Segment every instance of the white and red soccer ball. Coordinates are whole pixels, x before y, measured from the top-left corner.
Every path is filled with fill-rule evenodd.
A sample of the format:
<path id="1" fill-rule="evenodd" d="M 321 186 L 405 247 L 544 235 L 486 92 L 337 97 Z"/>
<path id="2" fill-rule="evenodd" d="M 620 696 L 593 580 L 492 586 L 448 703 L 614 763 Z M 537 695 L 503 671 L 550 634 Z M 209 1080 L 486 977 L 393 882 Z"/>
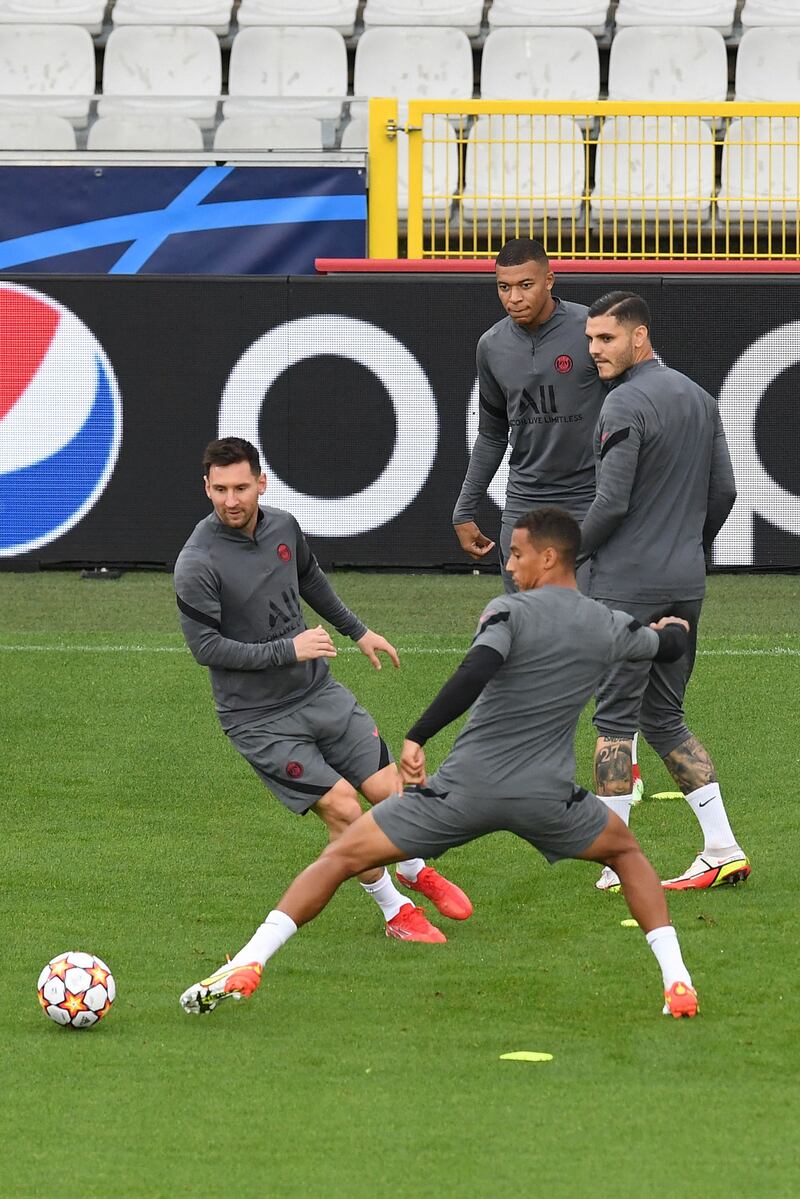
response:
<path id="1" fill-rule="evenodd" d="M 57 955 L 41 971 L 37 985 L 39 1002 L 46 1015 L 58 1024 L 75 1028 L 87 1028 L 95 1026 L 109 1011 L 116 995 L 116 984 L 108 966 L 99 958 L 91 954 L 71 951 Z"/>

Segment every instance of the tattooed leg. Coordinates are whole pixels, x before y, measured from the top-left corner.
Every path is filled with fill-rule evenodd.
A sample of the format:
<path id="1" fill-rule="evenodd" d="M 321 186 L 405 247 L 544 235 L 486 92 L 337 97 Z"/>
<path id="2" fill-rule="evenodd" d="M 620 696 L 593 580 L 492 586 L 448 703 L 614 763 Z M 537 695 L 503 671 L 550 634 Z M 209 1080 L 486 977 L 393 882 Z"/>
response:
<path id="1" fill-rule="evenodd" d="M 714 765 L 707 751 L 693 734 L 688 739 L 665 756 L 663 760 L 671 775 L 684 794 L 688 794 L 704 786 L 718 781 Z"/>
<path id="2" fill-rule="evenodd" d="M 602 737 L 597 738 L 594 760 L 595 793 L 599 796 L 617 796 L 630 795 L 633 787 L 632 752 L 632 737 Z"/>

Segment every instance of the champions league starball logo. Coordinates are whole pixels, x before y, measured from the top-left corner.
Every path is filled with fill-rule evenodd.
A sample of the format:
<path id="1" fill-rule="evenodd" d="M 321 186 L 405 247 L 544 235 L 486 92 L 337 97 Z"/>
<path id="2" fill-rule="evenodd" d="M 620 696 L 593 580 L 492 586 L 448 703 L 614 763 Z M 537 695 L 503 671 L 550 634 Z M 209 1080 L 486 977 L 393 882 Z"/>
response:
<path id="1" fill-rule="evenodd" d="M 102 494 L 112 474 L 121 446 L 122 410 L 118 384 L 106 354 L 91 331 L 68 309 L 45 295 L 13 283 L 0 283 L 0 556 L 9 557 L 42 547 L 61 536 L 80 521 Z"/>

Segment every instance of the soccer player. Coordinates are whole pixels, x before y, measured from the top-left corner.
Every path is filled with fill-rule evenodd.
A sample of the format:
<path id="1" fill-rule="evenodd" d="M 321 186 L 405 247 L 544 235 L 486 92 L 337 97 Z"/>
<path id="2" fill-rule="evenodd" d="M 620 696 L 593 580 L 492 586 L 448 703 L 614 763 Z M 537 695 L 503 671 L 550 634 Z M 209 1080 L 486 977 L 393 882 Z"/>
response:
<path id="1" fill-rule="evenodd" d="M 705 590 L 705 559 L 734 502 L 736 490 L 728 448 L 715 399 L 686 376 L 659 363 L 650 342 L 650 314 L 644 299 L 633 293 L 614 291 L 598 299 L 589 309 L 586 330 L 590 352 L 601 380 L 615 383 L 604 404 L 595 433 L 597 496 L 583 523 L 581 557 L 592 557 L 589 594 L 611 608 L 622 609 L 645 624 L 664 611 L 684 617 L 690 624 L 689 650 L 676 662 L 626 662 L 615 665 L 599 686 L 594 720 L 598 735 L 595 756 L 595 791 L 627 824 L 632 800 L 631 741 L 637 727 L 661 757 L 698 820 L 704 837 L 704 847 L 684 873 L 663 883 L 669 889 L 703 889 L 746 880 L 751 867 L 731 828 L 712 759 L 684 721 L 684 694 L 695 660 L 698 623 Z M 619 878 L 607 868 L 596 885 L 601 889 L 619 889 Z"/>
<path id="2" fill-rule="evenodd" d="M 331 677 L 327 659 L 337 656 L 334 644 L 324 627 L 306 628 L 300 598 L 344 635 L 353 639 L 375 668 L 380 669 L 379 652 L 399 666 L 397 651 L 385 638 L 367 628 L 341 601 L 318 565 L 296 520 L 287 512 L 258 504 L 267 486 L 255 446 L 242 439 L 231 437 L 211 442 L 204 455 L 205 489 L 214 511 L 198 523 L 176 561 L 175 586 L 182 629 L 194 658 L 209 669 L 215 705 L 224 732 L 266 785 L 288 809 L 300 815 L 312 810 L 325 824 L 332 841 L 362 814 L 356 791 L 373 805 L 397 790 L 397 769 L 372 717 L 357 702 L 352 693 Z M 388 936 L 409 941 L 442 942 L 447 938 L 394 886 L 386 870 L 369 869 L 359 873 L 361 884 L 382 910 Z M 466 920 L 473 910 L 466 894 L 416 857 L 399 863 L 398 879 L 403 885 L 428 897 L 445 917 Z"/>
<path id="3" fill-rule="evenodd" d="M 686 650 L 688 626 L 684 620 L 665 616 L 649 628 L 578 593 L 574 569 L 581 531 L 571 516 L 559 508 L 540 507 L 515 521 L 507 567 L 519 592 L 492 600 L 481 616 L 472 646 L 452 677 L 407 734 L 401 758 L 403 777 L 414 789 L 395 795 L 365 814 L 293 882 L 277 906 L 228 965 L 185 991 L 180 1000 L 187 1013 L 198 1014 L 213 1010 L 222 999 L 250 996 L 259 984 L 264 964 L 301 925 L 316 917 L 344 880 L 368 868 L 421 853 L 435 855 L 494 831 L 507 830 L 530 842 L 550 863 L 571 857 L 607 863 L 618 872 L 629 908 L 643 930 L 662 970 L 665 1014 L 691 1017 L 697 1013 L 697 998 L 668 915 L 664 893 L 656 875 L 627 826 L 601 801 L 574 783 L 574 735 L 580 713 L 609 664 L 621 660 L 675 659 Z M 439 772 L 426 780 L 424 744 L 474 703 L 471 715 Z"/>
<path id="4" fill-rule="evenodd" d="M 488 555 L 496 545 L 475 524 L 475 514 L 510 444 L 512 448 L 505 505 L 500 531 L 501 567 L 507 560 L 514 521 L 525 512 L 541 505 L 558 504 L 581 521 L 594 498 L 595 482 L 592 435 L 606 391 L 588 353 L 585 334 L 586 306 L 557 299 L 552 293 L 555 279 L 543 245 L 530 238 L 514 238 L 503 244 L 495 263 L 498 295 L 507 315 L 480 337 L 476 353 L 480 397 L 478 433 L 452 519 L 460 545 L 476 561 Z M 510 575 L 503 569 L 504 589 L 511 594 L 514 590 Z M 585 590 L 581 571 L 578 585 Z"/>

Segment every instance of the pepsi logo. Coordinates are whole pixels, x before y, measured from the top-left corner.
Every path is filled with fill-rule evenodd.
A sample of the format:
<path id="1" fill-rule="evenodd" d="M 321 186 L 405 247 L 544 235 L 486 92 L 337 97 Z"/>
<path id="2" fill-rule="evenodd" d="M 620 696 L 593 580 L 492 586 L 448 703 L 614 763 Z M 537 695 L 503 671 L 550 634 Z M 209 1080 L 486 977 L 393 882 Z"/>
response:
<path id="1" fill-rule="evenodd" d="M 74 313 L 50 298 L 27 287 L 5 282 L 0 283 L 0 355 L 4 367 L 0 375 L 0 556 L 12 556 L 42 547 L 63 535 L 88 513 L 102 494 L 114 470 L 122 439 L 122 406 L 118 385 L 108 358 L 93 333 Z"/>

